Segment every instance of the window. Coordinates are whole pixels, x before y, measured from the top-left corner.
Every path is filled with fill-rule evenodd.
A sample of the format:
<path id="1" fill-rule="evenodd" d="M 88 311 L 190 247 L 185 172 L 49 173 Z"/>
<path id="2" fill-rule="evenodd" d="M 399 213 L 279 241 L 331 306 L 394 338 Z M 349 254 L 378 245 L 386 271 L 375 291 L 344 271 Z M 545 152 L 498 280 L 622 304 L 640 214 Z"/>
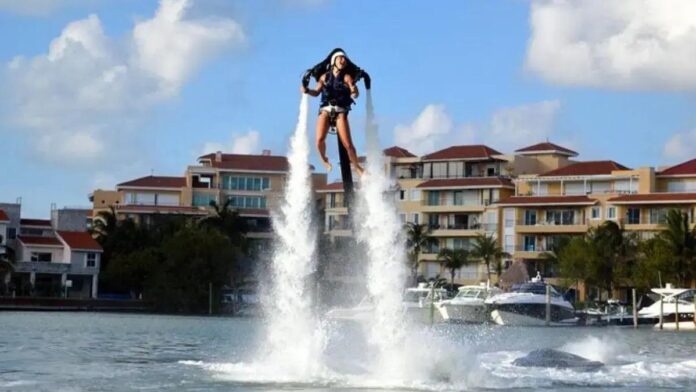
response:
<path id="1" fill-rule="evenodd" d="M 487 176 L 492 177 L 492 176 L 496 176 L 496 168 L 494 167 L 488 167 L 487 170 Z"/>
<path id="2" fill-rule="evenodd" d="M 413 215 L 412 213 L 412 222 L 415 224 L 419 224 L 419 215 L 418 213 L 414 213 Z"/>
<path id="3" fill-rule="evenodd" d="M 570 225 L 574 224 L 574 211 L 570 210 L 550 210 L 546 212 L 546 223 L 552 225 Z"/>
<path id="4" fill-rule="evenodd" d="M 428 224 L 430 228 L 435 229 L 439 228 L 439 216 L 434 214 L 428 216 Z"/>
<path id="5" fill-rule="evenodd" d="M 407 199 L 406 191 L 402 189 L 400 190 L 399 191 L 399 200 L 402 201 L 408 200 Z"/>
<path id="6" fill-rule="evenodd" d="M 537 221 L 537 214 L 536 210 L 525 210 L 525 214 L 524 225 L 536 225 Z"/>
<path id="7" fill-rule="evenodd" d="M 235 195 L 231 195 L 227 197 L 230 201 L 230 206 L 236 208 L 266 208 L 266 196 L 251 196 Z"/>
<path id="8" fill-rule="evenodd" d="M 464 177 L 464 162 L 449 162 L 449 177 L 458 178 Z"/>
<path id="9" fill-rule="evenodd" d="M 627 223 L 630 224 L 640 224 L 640 209 L 638 208 L 628 208 L 626 213 Z"/>
<path id="10" fill-rule="evenodd" d="M 454 191 L 453 193 L 454 205 L 464 205 L 464 201 L 463 192 L 461 191 Z"/>
<path id="11" fill-rule="evenodd" d="M 664 208 L 654 208 L 650 210 L 650 223 L 653 224 L 665 224 L 668 211 L 668 209 Z"/>
<path id="12" fill-rule="evenodd" d="M 31 261 L 34 262 L 51 262 L 52 260 L 52 253 L 32 252 L 31 253 Z"/>
<path id="13" fill-rule="evenodd" d="M 440 194 L 439 191 L 431 191 L 429 192 L 428 193 L 428 205 L 434 206 L 439 205 Z"/>
<path id="14" fill-rule="evenodd" d="M 447 162 L 439 162 L 437 163 L 433 163 L 432 165 L 433 169 L 433 178 L 446 178 L 447 176 Z"/>
<path id="15" fill-rule="evenodd" d="M 96 253 L 87 253 L 86 256 L 86 267 L 96 267 Z"/>
<path id="16" fill-rule="evenodd" d="M 336 195 L 335 193 L 331 193 L 329 196 L 329 207 L 332 208 L 336 208 Z"/>
<path id="17" fill-rule="evenodd" d="M 193 193 L 192 202 L 193 206 L 209 206 L 211 202 L 212 201 L 216 201 L 216 198 L 214 194 L 211 194 L 195 192 Z"/>
<path id="18" fill-rule="evenodd" d="M 7 230 L 8 235 L 8 239 L 15 239 L 16 237 L 16 228 L 8 228 Z"/>
<path id="19" fill-rule="evenodd" d="M 601 211 L 600 207 L 592 207 L 591 212 L 591 219 L 596 220 L 602 219 L 601 218 Z"/>
<path id="20" fill-rule="evenodd" d="M 400 215 L 399 213 L 400 222 L 403 224 L 407 223 L 406 222 L 406 214 L 402 213 Z"/>
<path id="21" fill-rule="evenodd" d="M 535 238 L 535 236 L 524 236 L 524 250 L 527 251 L 535 251 L 536 247 Z"/>
<path id="22" fill-rule="evenodd" d="M 259 191 L 263 190 L 270 189 L 270 179 L 267 177 L 247 177 L 229 176 L 227 175 L 222 177 L 222 183 L 223 189 L 234 190 L 238 190 Z"/>
<path id="23" fill-rule="evenodd" d="M 616 219 L 616 207 L 607 207 L 606 213 L 607 219 Z"/>

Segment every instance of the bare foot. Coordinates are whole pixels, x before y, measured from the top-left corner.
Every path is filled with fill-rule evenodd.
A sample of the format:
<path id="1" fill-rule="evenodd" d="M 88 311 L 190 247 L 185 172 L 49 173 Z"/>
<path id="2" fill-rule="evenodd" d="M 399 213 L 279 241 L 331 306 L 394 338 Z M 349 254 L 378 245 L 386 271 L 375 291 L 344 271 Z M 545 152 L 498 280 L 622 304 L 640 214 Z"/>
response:
<path id="1" fill-rule="evenodd" d="M 325 167 L 327 173 L 332 171 L 332 166 L 328 159 L 324 158 L 322 158 L 322 162 Z"/>

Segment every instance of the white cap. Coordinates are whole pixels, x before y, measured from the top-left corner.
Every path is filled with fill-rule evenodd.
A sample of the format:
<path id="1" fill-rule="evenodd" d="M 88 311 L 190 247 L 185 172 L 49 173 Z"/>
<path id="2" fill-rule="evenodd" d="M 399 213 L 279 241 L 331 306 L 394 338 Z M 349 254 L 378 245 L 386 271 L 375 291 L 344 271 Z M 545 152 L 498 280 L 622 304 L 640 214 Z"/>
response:
<path id="1" fill-rule="evenodd" d="M 341 51 L 339 51 L 335 53 L 331 56 L 331 65 L 333 66 L 335 62 L 336 57 L 341 56 L 342 56 L 346 57 L 345 53 Z"/>

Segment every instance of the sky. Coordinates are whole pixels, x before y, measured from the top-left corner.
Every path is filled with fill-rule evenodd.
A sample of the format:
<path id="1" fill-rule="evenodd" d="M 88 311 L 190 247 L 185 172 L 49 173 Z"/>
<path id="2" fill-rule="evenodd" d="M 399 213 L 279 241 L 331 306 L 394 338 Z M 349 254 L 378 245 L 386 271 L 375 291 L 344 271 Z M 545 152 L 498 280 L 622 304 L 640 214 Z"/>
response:
<path id="1" fill-rule="evenodd" d="M 266 148 L 276 155 L 284 155 L 298 116 L 301 74 L 337 47 L 343 47 L 350 59 L 370 73 L 380 139 L 384 147 L 399 145 L 421 155 L 455 144 L 485 144 L 505 154 L 546 139 L 577 151 L 579 160 L 613 160 L 630 167 L 671 165 L 696 157 L 696 2 L 685 0 L 566 1 L 560 0 L 419 1 L 318 0 L 0 0 L 0 201 L 13 202 L 21 197 L 23 217 L 48 218 L 51 206 L 89 206 L 88 194 L 95 189 L 112 189 L 119 183 L 151 174 L 180 176 L 202 154 L 218 150 L 230 153 L 259 153 Z M 354 140 L 360 154 L 363 144 L 364 94 L 350 113 Z M 338 153 L 329 147 L 329 158 L 336 161 Z M 311 113 L 318 109 L 318 99 L 313 99 Z"/>

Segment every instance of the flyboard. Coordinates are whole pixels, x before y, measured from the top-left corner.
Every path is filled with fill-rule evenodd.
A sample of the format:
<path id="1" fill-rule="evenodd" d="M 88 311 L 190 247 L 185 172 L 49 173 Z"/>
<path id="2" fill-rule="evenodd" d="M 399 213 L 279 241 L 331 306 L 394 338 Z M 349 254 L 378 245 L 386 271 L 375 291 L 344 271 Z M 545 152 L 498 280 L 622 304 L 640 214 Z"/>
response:
<path id="1" fill-rule="evenodd" d="M 340 164 L 343 187 L 349 215 L 353 202 L 354 187 L 353 184 L 352 172 L 348 152 L 341 142 L 338 136 L 336 138 L 338 146 Z M 302 79 L 303 86 L 307 87 L 312 77 L 318 82 L 321 76 L 331 71 L 331 58 L 335 52 L 343 52 L 342 48 L 336 48 L 330 52 L 326 58 L 305 72 Z M 352 77 L 356 84 L 362 79 L 367 90 L 371 90 L 371 79 L 368 73 L 356 65 L 346 56 L 346 65 L 343 71 Z M 336 134 L 336 119 L 338 113 L 332 110 L 329 114 L 330 122 L 330 133 Z"/>

